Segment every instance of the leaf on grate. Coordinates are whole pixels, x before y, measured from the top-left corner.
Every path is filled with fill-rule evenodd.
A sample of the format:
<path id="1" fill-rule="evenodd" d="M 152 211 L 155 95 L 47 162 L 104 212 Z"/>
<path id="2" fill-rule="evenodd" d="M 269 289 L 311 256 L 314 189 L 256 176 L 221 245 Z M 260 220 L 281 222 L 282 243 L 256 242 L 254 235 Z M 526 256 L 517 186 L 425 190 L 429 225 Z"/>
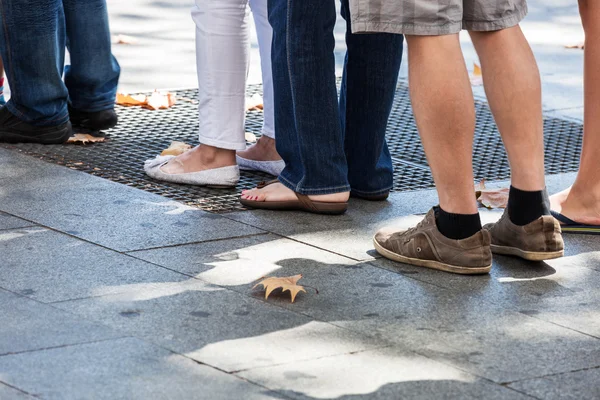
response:
<path id="1" fill-rule="evenodd" d="M 479 86 L 483 84 L 483 80 L 481 67 L 478 64 L 474 63 L 473 72 L 470 77 L 471 84 L 474 86 Z"/>
<path id="2" fill-rule="evenodd" d="M 248 142 L 253 143 L 257 142 L 257 138 L 256 137 L 253 133 L 249 132 L 245 132 L 245 140 Z"/>
<path id="3" fill-rule="evenodd" d="M 302 277 L 301 273 L 297 275 L 288 277 L 267 277 L 261 281 L 256 284 L 253 289 L 261 285 L 262 285 L 265 290 L 265 299 L 267 299 L 272 292 L 277 289 L 281 289 L 282 293 L 288 291 L 290 292 L 291 296 L 291 302 L 293 303 L 296 297 L 299 292 L 306 292 L 303 286 L 297 285 L 297 283 Z"/>
<path id="4" fill-rule="evenodd" d="M 174 94 L 167 92 L 160 92 L 156 90 L 147 98 L 146 104 L 141 106 L 144 108 L 155 110 L 163 109 L 167 109 L 173 106 L 176 102 L 176 98 Z"/>
<path id="5" fill-rule="evenodd" d="M 116 104 L 126 106 L 138 106 L 143 105 L 147 103 L 147 96 L 141 94 L 139 95 L 129 95 L 128 93 L 124 93 L 118 92 L 116 99 Z"/>
<path id="6" fill-rule="evenodd" d="M 498 208 L 506 208 L 508 202 L 509 192 L 509 188 L 487 189 L 485 186 L 485 180 L 481 180 L 475 187 L 476 196 L 478 201 L 485 207 L 489 209 Z"/>
<path id="7" fill-rule="evenodd" d="M 183 142 L 177 141 L 173 141 L 168 148 L 162 151 L 160 155 L 163 156 L 168 156 L 170 155 L 177 156 L 191 149 L 193 147 L 192 146 Z"/>
<path id="8" fill-rule="evenodd" d="M 258 94 L 254 94 L 252 97 L 246 98 L 246 110 L 249 111 L 263 110 L 263 97 Z"/>
<path id="9" fill-rule="evenodd" d="M 583 49 L 585 48 L 584 43 L 581 43 L 573 45 L 569 45 L 563 46 L 567 49 Z"/>
<path id="10" fill-rule="evenodd" d="M 105 137 L 96 137 L 89 134 L 76 133 L 68 139 L 67 144 L 83 144 L 94 143 L 103 142 L 105 141 Z"/>
<path id="11" fill-rule="evenodd" d="M 124 44 L 129 45 L 138 43 L 138 39 L 134 37 L 120 34 L 112 37 L 112 42 L 115 44 Z"/>

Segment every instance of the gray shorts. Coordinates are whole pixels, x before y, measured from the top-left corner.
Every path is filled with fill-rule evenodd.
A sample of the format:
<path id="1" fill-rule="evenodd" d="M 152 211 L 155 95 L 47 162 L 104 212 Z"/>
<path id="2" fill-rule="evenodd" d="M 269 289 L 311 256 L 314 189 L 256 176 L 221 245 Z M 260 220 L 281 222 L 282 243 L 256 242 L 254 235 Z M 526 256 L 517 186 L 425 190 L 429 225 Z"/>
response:
<path id="1" fill-rule="evenodd" d="M 517 25 L 527 13 L 527 0 L 350 0 L 351 19 L 352 33 L 371 32 L 382 32 L 412 35 L 442 35 L 459 33 L 461 29 L 473 31 L 496 31 Z"/>

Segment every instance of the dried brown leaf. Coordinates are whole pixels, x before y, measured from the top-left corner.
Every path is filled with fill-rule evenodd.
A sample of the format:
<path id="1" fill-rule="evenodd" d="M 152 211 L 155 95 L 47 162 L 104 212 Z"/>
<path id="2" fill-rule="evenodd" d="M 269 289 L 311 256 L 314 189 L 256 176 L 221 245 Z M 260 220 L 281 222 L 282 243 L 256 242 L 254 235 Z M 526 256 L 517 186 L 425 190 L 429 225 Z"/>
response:
<path id="1" fill-rule="evenodd" d="M 119 34 L 120 35 L 113 36 L 112 41 L 113 43 L 118 44 L 124 44 L 129 45 L 138 43 L 139 40 L 136 38 L 131 36 Z"/>
<path id="2" fill-rule="evenodd" d="M 483 85 L 483 80 L 481 67 L 478 64 L 474 63 L 473 70 L 473 72 L 470 77 L 471 84 L 474 86 L 478 86 Z"/>
<path id="3" fill-rule="evenodd" d="M 291 302 L 293 303 L 296 297 L 299 292 L 306 292 L 303 286 L 297 285 L 297 283 L 302 277 L 301 273 L 297 275 L 288 277 L 268 277 L 257 283 L 253 288 L 253 289 L 261 285 L 262 285 L 265 290 L 265 299 L 267 299 L 272 292 L 277 289 L 282 289 L 282 293 L 288 291 L 290 292 L 291 296 Z"/>
<path id="4" fill-rule="evenodd" d="M 138 106 L 147 104 L 147 96 L 143 95 L 130 95 L 127 93 L 118 92 L 116 99 L 116 104 L 126 106 Z"/>
<path id="5" fill-rule="evenodd" d="M 253 143 L 257 142 L 257 138 L 256 137 L 253 133 L 249 132 L 245 132 L 245 140 L 248 142 Z"/>
<path id="6" fill-rule="evenodd" d="M 258 94 L 254 94 L 252 97 L 246 98 L 246 110 L 248 111 L 263 110 L 264 106 L 263 105 L 263 97 Z"/>
<path id="7" fill-rule="evenodd" d="M 565 48 L 568 49 L 583 49 L 585 48 L 584 43 L 578 43 L 580 44 L 570 45 L 566 45 Z"/>
<path id="8" fill-rule="evenodd" d="M 490 209 L 497 208 L 506 208 L 508 202 L 509 192 L 509 188 L 502 188 L 500 189 L 483 189 L 478 197 L 478 201 L 485 207 Z"/>
<path id="9" fill-rule="evenodd" d="M 94 143 L 103 142 L 105 141 L 105 137 L 96 137 L 89 134 L 88 134 L 77 133 L 70 137 L 66 143 L 71 144 L 81 144 Z"/>
<path id="10" fill-rule="evenodd" d="M 193 147 L 192 146 L 183 142 L 177 141 L 173 141 L 168 148 L 162 151 L 160 155 L 162 156 L 166 156 L 170 155 L 177 156 L 191 149 Z"/>
<path id="11" fill-rule="evenodd" d="M 155 90 L 152 95 L 147 98 L 146 104 L 142 105 L 143 108 L 152 109 L 152 110 L 167 109 L 173 106 L 176 102 L 176 98 L 174 94 L 167 92 L 160 92 Z"/>

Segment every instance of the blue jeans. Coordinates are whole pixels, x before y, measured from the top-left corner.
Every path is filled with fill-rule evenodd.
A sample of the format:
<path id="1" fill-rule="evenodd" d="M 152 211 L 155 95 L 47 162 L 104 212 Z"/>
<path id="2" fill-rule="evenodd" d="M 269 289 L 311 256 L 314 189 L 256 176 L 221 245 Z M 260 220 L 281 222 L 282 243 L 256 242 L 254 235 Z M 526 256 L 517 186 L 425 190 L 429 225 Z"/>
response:
<path id="1" fill-rule="evenodd" d="M 11 98 L 6 105 L 7 109 L 18 118 L 33 125 L 44 126 L 64 124 L 69 118 L 67 106 L 68 102 L 77 110 L 88 112 L 102 111 L 114 107 L 120 68 L 112 54 L 106 0 L 0 0 L 0 14 L 2 21 L 0 32 L 0 50 L 11 89 Z M 65 46 L 70 50 L 71 65 L 64 68 Z"/>
<path id="2" fill-rule="evenodd" d="M 277 149 L 287 166 L 278 178 L 284 185 L 299 193 L 309 195 L 328 194 L 349 191 L 364 195 L 379 195 L 391 189 L 393 182 L 393 170 L 391 157 L 385 141 L 385 132 L 394 97 L 402 55 L 403 36 L 390 34 L 351 34 L 348 0 L 342 0 L 342 14 L 347 24 L 346 42 L 347 50 L 339 103 L 336 87 L 333 32 L 336 19 L 335 0 L 269 0 L 269 19 L 274 31 L 272 52 L 275 98 L 275 121 Z"/>

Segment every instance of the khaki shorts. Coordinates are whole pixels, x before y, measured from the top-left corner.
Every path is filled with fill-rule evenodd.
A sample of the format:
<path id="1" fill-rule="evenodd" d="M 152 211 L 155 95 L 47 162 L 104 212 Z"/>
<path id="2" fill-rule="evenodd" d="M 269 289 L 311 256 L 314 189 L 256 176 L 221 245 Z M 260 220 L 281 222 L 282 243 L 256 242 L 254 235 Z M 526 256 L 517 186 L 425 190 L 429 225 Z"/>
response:
<path id="1" fill-rule="evenodd" d="M 352 28 L 352 33 L 371 32 L 382 32 L 412 35 L 442 35 L 459 33 L 461 29 L 473 31 L 494 31 L 508 28 L 516 25 L 527 15 L 527 0 L 350 0 Z"/>

